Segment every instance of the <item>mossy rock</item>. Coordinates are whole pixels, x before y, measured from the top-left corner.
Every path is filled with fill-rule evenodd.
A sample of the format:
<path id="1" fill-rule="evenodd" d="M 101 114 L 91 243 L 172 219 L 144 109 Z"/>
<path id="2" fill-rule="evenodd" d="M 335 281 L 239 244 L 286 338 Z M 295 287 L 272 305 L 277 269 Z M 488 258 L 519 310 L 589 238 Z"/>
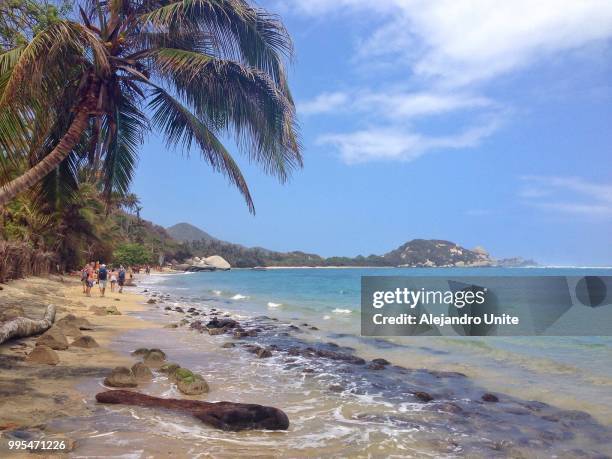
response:
<path id="1" fill-rule="evenodd" d="M 162 373 L 166 374 L 170 377 L 174 377 L 175 373 L 180 367 L 181 366 L 175 363 L 166 363 L 160 367 L 158 371 Z"/>
<path id="2" fill-rule="evenodd" d="M 209 387 L 206 381 L 200 375 L 191 373 L 191 375 L 181 379 L 177 380 L 177 387 L 179 391 L 187 395 L 198 395 L 209 392 Z"/>
<path id="3" fill-rule="evenodd" d="M 194 376 L 193 372 L 185 368 L 178 368 L 174 373 L 175 379 L 179 380 L 187 378 L 192 377 Z"/>
<path id="4" fill-rule="evenodd" d="M 165 355 L 162 351 L 156 350 L 150 350 L 145 356 L 143 360 L 144 364 L 148 366 L 155 367 L 159 367 L 164 364 L 165 359 Z"/>

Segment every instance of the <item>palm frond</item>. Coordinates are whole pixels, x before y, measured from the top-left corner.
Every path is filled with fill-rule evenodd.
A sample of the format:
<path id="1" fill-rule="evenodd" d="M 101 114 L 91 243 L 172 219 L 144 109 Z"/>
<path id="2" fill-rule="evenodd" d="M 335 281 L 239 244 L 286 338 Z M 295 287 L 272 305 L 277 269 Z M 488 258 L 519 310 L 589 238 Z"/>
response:
<path id="1" fill-rule="evenodd" d="M 148 129 L 148 121 L 144 113 L 142 113 L 135 103 L 123 95 L 119 100 L 111 120 L 105 127 L 106 143 L 108 148 L 105 154 L 103 166 L 104 176 L 104 191 L 108 201 L 113 192 L 117 192 L 123 195 L 128 192 L 138 157 L 138 149 L 142 144 L 145 133 Z"/>
<path id="2" fill-rule="evenodd" d="M 206 120 L 217 129 L 231 131 L 236 135 L 239 144 L 252 160 L 260 164 L 266 172 L 277 176 L 282 182 L 286 181 L 294 168 L 303 166 L 298 142 L 293 133 L 296 129 L 295 110 L 293 104 L 265 73 L 233 61 L 216 59 L 206 55 L 184 50 L 161 48 L 151 54 L 160 78 L 173 86 L 177 94 L 188 102 L 200 119 Z"/>
<path id="3" fill-rule="evenodd" d="M 293 53 L 292 41 L 287 31 L 277 16 L 251 6 L 245 0 L 180 0 L 160 7 L 142 15 L 141 19 L 144 24 L 163 30 L 175 29 L 192 31 L 197 30 L 204 31 L 211 36 L 220 53 L 219 57 L 241 61 L 269 74 L 283 90 L 288 90 L 281 60 L 283 56 L 291 57 Z"/>
<path id="4" fill-rule="evenodd" d="M 214 170 L 222 173 L 227 176 L 231 183 L 235 185 L 243 196 L 250 211 L 255 214 L 254 204 L 247 184 L 238 166 L 229 153 L 212 131 L 182 104 L 161 88 L 154 88 L 152 92 L 152 97 L 149 107 L 153 112 L 152 123 L 164 132 L 168 146 L 173 147 L 180 144 L 185 151 L 189 151 L 194 141 L 198 146 L 202 155 Z"/>

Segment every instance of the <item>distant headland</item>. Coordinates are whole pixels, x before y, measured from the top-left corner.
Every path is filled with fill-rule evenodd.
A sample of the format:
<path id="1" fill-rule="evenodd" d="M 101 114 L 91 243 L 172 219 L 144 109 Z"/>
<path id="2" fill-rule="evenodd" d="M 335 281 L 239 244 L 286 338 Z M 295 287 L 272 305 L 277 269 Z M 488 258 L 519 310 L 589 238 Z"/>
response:
<path id="1" fill-rule="evenodd" d="M 243 268 L 266 267 L 349 267 L 361 266 L 376 267 L 484 267 L 489 266 L 514 267 L 537 266 L 537 262 L 519 257 L 500 259 L 495 259 L 482 247 L 468 249 L 450 241 L 431 239 L 414 239 L 382 255 L 374 255 L 350 257 L 335 256 L 326 258 L 319 255 L 300 251 L 280 252 L 258 247 L 247 247 L 215 238 L 206 232 L 188 223 L 179 223 L 165 229 L 169 236 L 184 245 L 186 250 L 194 256 L 203 257 L 219 256 L 226 260 L 232 267 Z"/>

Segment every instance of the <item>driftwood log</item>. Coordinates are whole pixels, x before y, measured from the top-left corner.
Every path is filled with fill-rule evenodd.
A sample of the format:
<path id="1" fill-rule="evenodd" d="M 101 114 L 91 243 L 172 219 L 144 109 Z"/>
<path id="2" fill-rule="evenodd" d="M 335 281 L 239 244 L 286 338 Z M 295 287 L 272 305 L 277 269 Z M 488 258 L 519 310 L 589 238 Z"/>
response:
<path id="1" fill-rule="evenodd" d="M 150 396 L 136 392 L 124 390 L 112 390 L 96 394 L 96 400 L 101 403 L 133 405 L 146 407 L 163 408 L 190 414 L 207 424 L 219 429 L 230 431 L 237 431 L 251 429 L 286 430 L 289 426 L 289 420 L 286 414 L 279 409 L 272 407 L 259 405 L 228 402 L 207 402 L 192 400 L 168 399 Z"/>
<path id="2" fill-rule="evenodd" d="M 56 311 L 56 307 L 53 305 L 48 305 L 45 313 L 43 319 L 32 319 L 24 317 L 18 317 L 8 321 L 0 325 L 0 344 L 12 338 L 20 338 L 43 333 L 52 326 L 55 319 Z"/>

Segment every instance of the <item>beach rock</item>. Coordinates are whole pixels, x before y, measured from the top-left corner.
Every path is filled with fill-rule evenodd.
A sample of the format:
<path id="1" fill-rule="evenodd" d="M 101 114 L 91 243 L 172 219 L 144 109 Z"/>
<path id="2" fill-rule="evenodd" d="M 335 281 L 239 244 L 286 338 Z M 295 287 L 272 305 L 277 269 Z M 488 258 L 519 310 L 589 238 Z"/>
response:
<path id="1" fill-rule="evenodd" d="M 191 308 L 188 308 L 187 312 L 190 313 L 192 313 L 196 311 L 197 310 L 193 307 L 189 307 Z"/>
<path id="2" fill-rule="evenodd" d="M 99 347 L 99 345 L 92 336 L 85 335 L 78 338 L 72 342 L 71 346 L 86 348 L 95 348 Z"/>
<path id="3" fill-rule="evenodd" d="M 423 391 L 417 391 L 412 394 L 419 400 L 426 403 L 431 401 L 435 398 L 428 393 Z"/>
<path id="4" fill-rule="evenodd" d="M 319 329 L 319 328 L 315 326 L 311 326 L 309 329 L 314 331 L 318 331 Z"/>
<path id="5" fill-rule="evenodd" d="M 249 429 L 287 430 L 289 426 L 289 420 L 286 414 L 277 408 L 253 404 L 247 404 L 228 402 L 218 402 L 214 403 L 192 400 L 165 399 L 146 395 L 135 392 L 122 390 L 113 390 L 96 394 L 96 400 L 100 403 L 120 404 L 169 409 L 192 415 L 201 421 L 216 428 L 228 431 L 239 431 Z"/>
<path id="6" fill-rule="evenodd" d="M 211 335 L 220 335 L 225 333 L 225 328 L 208 328 L 207 330 L 210 336 Z"/>
<path id="7" fill-rule="evenodd" d="M 160 372 L 167 375 L 172 378 L 174 378 L 175 373 L 180 367 L 181 366 L 175 363 L 166 363 L 161 366 L 158 370 Z"/>
<path id="8" fill-rule="evenodd" d="M 390 362 L 383 358 L 376 358 L 372 360 L 372 362 L 381 365 L 389 365 L 390 363 Z"/>
<path id="9" fill-rule="evenodd" d="M 486 393 L 482 395 L 481 399 L 486 402 L 490 402 L 494 403 L 499 401 L 499 398 L 495 395 L 491 393 Z"/>
<path id="10" fill-rule="evenodd" d="M 178 328 L 178 325 L 175 323 L 169 323 L 171 324 L 167 324 L 162 328 Z"/>
<path id="11" fill-rule="evenodd" d="M 328 388 L 330 391 L 338 393 L 343 392 L 346 388 L 343 386 L 339 384 L 333 384 L 328 387 Z"/>
<path id="12" fill-rule="evenodd" d="M 155 299 L 151 298 L 147 300 L 147 304 L 155 304 L 158 302 Z"/>
<path id="13" fill-rule="evenodd" d="M 372 362 L 366 366 L 367 369 L 372 370 L 384 370 L 386 366 L 378 363 Z"/>
<path id="14" fill-rule="evenodd" d="M 175 307 L 174 311 L 181 313 L 184 313 L 184 310 L 180 307 L 176 306 L 178 307 Z"/>
<path id="15" fill-rule="evenodd" d="M 150 367 L 159 367 L 164 364 L 165 358 L 165 354 L 161 351 L 155 349 L 151 349 L 144 357 L 143 360 L 144 364 Z"/>
<path id="16" fill-rule="evenodd" d="M 194 375 L 177 380 L 177 387 L 183 394 L 188 395 L 198 395 L 209 392 L 209 387 L 207 383 L 201 376 L 197 374 L 192 374 Z"/>
<path id="17" fill-rule="evenodd" d="M 131 370 L 134 376 L 137 381 L 148 381 L 153 379 L 153 375 L 151 371 L 147 366 L 140 362 L 137 362 L 132 366 Z"/>
<path id="18" fill-rule="evenodd" d="M 68 314 L 56 322 L 56 325 L 62 326 L 64 324 L 69 324 L 75 326 L 81 330 L 92 330 L 93 326 L 86 318 L 78 317 L 73 314 Z"/>
<path id="19" fill-rule="evenodd" d="M 77 338 L 83 335 L 82 334 L 79 328 L 70 323 L 65 322 L 57 326 L 61 328 L 61 329 L 65 336 L 76 338 Z"/>
<path id="20" fill-rule="evenodd" d="M 145 348 L 140 348 L 130 353 L 134 356 L 144 356 L 149 353 L 149 349 Z"/>
<path id="21" fill-rule="evenodd" d="M 58 354 L 51 348 L 45 345 L 36 345 L 32 351 L 25 359 L 26 362 L 42 364 L 53 365 L 57 365 L 60 360 Z"/>
<path id="22" fill-rule="evenodd" d="M 60 327 L 56 326 L 53 326 L 50 328 L 36 340 L 36 346 L 45 345 L 55 350 L 64 350 L 68 348 L 68 342 L 65 336 Z"/>
<path id="23" fill-rule="evenodd" d="M 268 349 L 264 348 L 261 348 L 257 350 L 256 354 L 258 358 L 267 358 L 272 356 L 272 352 Z"/>
<path id="24" fill-rule="evenodd" d="M 104 309 L 106 309 L 106 314 L 109 315 L 121 315 L 121 313 L 117 308 L 116 306 L 112 305 L 113 306 L 108 306 Z"/>
<path id="25" fill-rule="evenodd" d="M 164 307 L 164 310 L 168 311 L 173 309 L 169 306 L 165 306 L 167 307 Z"/>
<path id="26" fill-rule="evenodd" d="M 231 269 L 231 265 L 225 259 L 220 256 L 216 255 L 205 258 L 203 261 L 206 265 L 210 266 L 218 270 L 229 270 Z"/>
<path id="27" fill-rule="evenodd" d="M 89 310 L 95 314 L 96 315 L 102 316 L 109 315 L 121 315 L 121 313 L 114 305 L 112 306 L 90 306 Z"/>
<path id="28" fill-rule="evenodd" d="M 249 336 L 247 331 L 241 330 L 236 330 L 235 332 L 234 330 L 233 337 L 236 338 L 241 338 Z"/>
<path id="29" fill-rule="evenodd" d="M 137 382 L 135 376 L 129 368 L 120 366 L 114 368 L 111 372 L 104 380 L 104 385 L 112 387 L 137 387 Z"/>
<path id="30" fill-rule="evenodd" d="M 236 346 L 235 343 L 229 342 L 224 343 L 221 347 L 224 348 L 234 348 Z"/>
<path id="31" fill-rule="evenodd" d="M 211 328 L 234 328 L 238 326 L 238 322 L 232 319 L 225 318 L 223 319 L 214 318 L 206 324 L 206 327 L 210 329 Z"/>

